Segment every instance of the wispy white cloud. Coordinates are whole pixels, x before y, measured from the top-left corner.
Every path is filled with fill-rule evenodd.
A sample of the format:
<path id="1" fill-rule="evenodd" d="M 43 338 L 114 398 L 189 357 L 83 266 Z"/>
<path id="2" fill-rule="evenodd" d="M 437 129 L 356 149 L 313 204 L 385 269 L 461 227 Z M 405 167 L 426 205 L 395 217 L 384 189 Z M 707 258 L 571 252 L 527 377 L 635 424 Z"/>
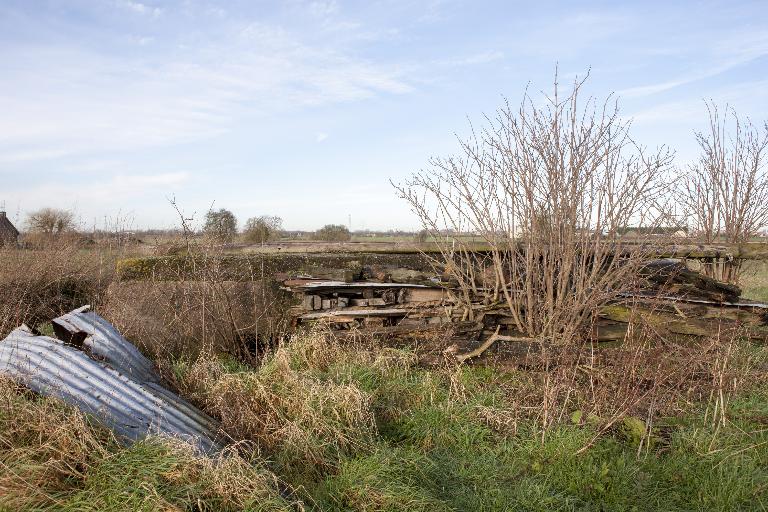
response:
<path id="1" fill-rule="evenodd" d="M 116 206 L 122 204 L 132 204 L 150 195 L 161 198 L 172 194 L 189 181 L 190 175 L 186 172 L 169 172 L 149 175 L 135 174 L 120 174 L 107 178 L 91 179 L 79 184 L 64 180 L 54 183 L 49 181 L 35 185 L 26 185 L 16 190 L 8 190 L 19 204 L 23 204 L 27 210 L 42 206 L 52 206 L 70 208 L 77 204 L 87 205 L 90 212 L 95 205 L 103 214 L 113 214 Z"/>
<path id="2" fill-rule="evenodd" d="M 153 7 L 141 2 L 133 0 L 116 0 L 115 3 L 117 6 L 132 12 L 143 15 L 149 15 L 153 17 L 158 17 L 163 13 L 163 9 L 159 7 Z"/>
<path id="3" fill-rule="evenodd" d="M 6 70 L 0 89 L 0 158 L 5 161 L 17 161 L 110 150 L 127 150 L 186 142 L 223 133 L 240 119 L 269 112 L 361 100 L 383 94 L 403 94 L 413 89 L 397 70 L 346 55 L 342 50 L 314 47 L 303 43 L 300 38 L 275 25 L 250 23 L 222 39 L 200 43 L 183 51 L 179 57 L 164 56 L 115 58 L 81 47 L 28 47 L 0 56 L 0 67 Z M 169 52 L 167 41 L 163 51 Z"/>
<path id="4" fill-rule="evenodd" d="M 669 101 L 639 110 L 632 115 L 633 122 L 639 125 L 658 126 L 671 124 L 687 126 L 691 129 L 699 127 L 708 115 L 703 101 L 713 99 L 719 104 L 729 104 L 744 115 L 745 112 L 753 112 L 760 116 L 768 116 L 768 80 L 759 80 L 757 81 L 749 81 L 712 90 L 707 96 L 692 97 L 683 100 Z"/>
<path id="5" fill-rule="evenodd" d="M 626 98 L 641 97 L 653 95 L 719 75 L 760 58 L 768 55 L 768 31 L 760 29 L 756 31 L 742 31 L 735 35 L 712 42 L 710 47 L 699 43 L 695 49 L 689 48 L 689 52 L 708 52 L 711 56 L 709 60 L 712 64 L 702 69 L 694 70 L 675 79 L 652 84 L 628 88 L 617 92 L 619 96 Z"/>
<path id="6" fill-rule="evenodd" d="M 334 0 L 317 0 L 309 2 L 306 7 L 309 11 L 311 13 L 316 16 L 327 17 L 337 13 L 339 9 L 338 1 Z"/>

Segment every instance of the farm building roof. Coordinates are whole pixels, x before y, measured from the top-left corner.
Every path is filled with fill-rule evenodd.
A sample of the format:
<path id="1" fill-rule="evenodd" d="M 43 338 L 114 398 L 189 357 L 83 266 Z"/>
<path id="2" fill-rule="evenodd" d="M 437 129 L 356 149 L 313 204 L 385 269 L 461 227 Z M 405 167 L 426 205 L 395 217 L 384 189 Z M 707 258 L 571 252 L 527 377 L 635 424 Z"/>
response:
<path id="1" fill-rule="evenodd" d="M 5 211 L 0 211 L 0 246 L 5 242 L 11 241 L 15 243 L 17 240 L 19 235 L 19 231 L 15 227 L 8 218 Z"/>

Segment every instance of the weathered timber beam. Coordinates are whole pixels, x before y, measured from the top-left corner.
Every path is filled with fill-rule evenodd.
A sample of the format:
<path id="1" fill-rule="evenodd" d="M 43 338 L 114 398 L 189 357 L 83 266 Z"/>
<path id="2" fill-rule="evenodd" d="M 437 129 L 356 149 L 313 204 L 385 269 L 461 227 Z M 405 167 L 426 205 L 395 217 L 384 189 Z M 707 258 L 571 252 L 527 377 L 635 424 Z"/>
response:
<path id="1" fill-rule="evenodd" d="M 614 304 L 601 308 L 600 317 L 614 322 L 627 323 L 634 321 L 644 323 L 660 330 L 676 334 L 698 336 L 711 336 L 716 335 L 719 326 L 723 324 L 743 328 L 753 339 L 768 340 L 768 327 L 764 323 L 762 314 L 757 314 L 749 308 L 707 304 L 703 303 L 688 303 L 680 301 L 674 303 L 676 312 L 672 313 L 650 304 Z"/>
<path id="2" fill-rule="evenodd" d="M 440 254 L 440 247 L 433 243 L 393 242 L 338 242 L 334 243 L 280 243 L 244 248 L 248 254 L 305 254 L 309 253 L 338 254 L 370 253 L 375 254 Z M 741 244 L 719 243 L 700 243 L 692 239 L 681 239 L 673 243 L 661 245 L 660 249 L 654 252 L 657 257 L 706 259 L 705 258 L 732 258 L 764 260 L 768 258 L 768 242 L 749 242 Z M 462 249 L 471 252 L 489 252 L 491 248 L 490 244 L 480 241 L 463 241 L 460 245 Z M 631 240 L 621 240 L 621 244 L 627 246 L 648 245 L 648 242 L 635 242 Z"/>
<path id="3" fill-rule="evenodd" d="M 318 320 L 326 318 L 339 317 L 349 318 L 368 317 L 388 317 L 405 316 L 414 311 L 406 308 L 370 309 L 341 308 L 343 309 L 316 312 L 318 313 L 308 313 L 300 316 L 298 320 Z M 435 315 L 439 314 L 437 311 Z"/>

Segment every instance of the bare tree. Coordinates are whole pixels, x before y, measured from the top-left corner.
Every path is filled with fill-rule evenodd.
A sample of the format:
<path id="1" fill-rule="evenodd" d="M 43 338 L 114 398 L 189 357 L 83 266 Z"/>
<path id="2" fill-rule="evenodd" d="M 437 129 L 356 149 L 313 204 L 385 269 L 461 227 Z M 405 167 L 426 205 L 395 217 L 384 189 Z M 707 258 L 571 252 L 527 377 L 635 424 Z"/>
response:
<path id="1" fill-rule="evenodd" d="M 762 130 L 756 127 L 748 120 L 741 119 L 733 109 L 726 106 L 722 118 L 716 105 L 707 102 L 709 117 L 709 127 L 707 132 L 697 132 L 696 136 L 701 152 L 698 161 L 689 168 L 683 184 L 681 198 L 685 211 L 694 231 L 704 242 L 711 243 L 721 240 L 728 243 L 737 244 L 748 242 L 763 227 L 768 223 L 768 176 L 766 165 L 768 142 L 768 123 L 764 123 Z M 728 282 L 738 282 L 741 265 L 741 260 L 728 259 L 708 262 L 704 266 L 705 272 L 709 275 Z"/>
<path id="2" fill-rule="evenodd" d="M 617 103 L 609 98 L 601 104 L 590 98 L 583 107 L 578 96 L 584 81 L 575 81 L 569 94 L 562 99 L 556 79 L 553 96 L 545 96 L 545 106 L 538 106 L 527 93 L 518 109 L 504 105 L 481 132 L 460 141 L 460 155 L 432 159 L 430 168 L 419 172 L 397 189 L 438 243 L 449 276 L 460 284 L 466 319 L 474 318 L 470 303 L 480 290 L 508 308 L 514 320 L 515 335 L 564 344 L 585 334 L 600 307 L 636 285 L 638 271 L 658 241 L 649 234 L 645 239 L 628 241 L 620 236 L 626 226 L 654 226 L 666 221 L 665 176 L 673 157 L 665 147 L 649 153 L 631 140 L 628 123 L 620 119 Z M 470 234 L 486 243 L 489 249 L 485 254 L 471 249 Z M 447 230 L 453 230 L 454 236 L 440 236 Z"/>
<path id="3" fill-rule="evenodd" d="M 204 229 L 205 233 L 223 242 L 231 242 L 237 234 L 237 222 L 236 218 L 232 212 L 223 208 L 218 210 L 209 210 L 206 214 Z"/>
<path id="4" fill-rule="evenodd" d="M 425 243 L 429 238 L 430 234 L 428 230 L 426 229 L 421 229 L 413 235 L 413 238 L 416 243 Z"/>
<path id="5" fill-rule="evenodd" d="M 52 208 L 43 208 L 29 214 L 26 222 L 28 230 L 33 233 L 51 236 L 56 236 L 74 229 L 74 216 L 73 212 L 67 210 Z"/>
<path id="6" fill-rule="evenodd" d="M 257 217 L 249 218 L 246 223 L 243 231 L 246 241 L 253 243 L 264 243 L 278 235 L 282 229 L 282 219 L 277 216 L 270 216 L 265 215 Z"/>

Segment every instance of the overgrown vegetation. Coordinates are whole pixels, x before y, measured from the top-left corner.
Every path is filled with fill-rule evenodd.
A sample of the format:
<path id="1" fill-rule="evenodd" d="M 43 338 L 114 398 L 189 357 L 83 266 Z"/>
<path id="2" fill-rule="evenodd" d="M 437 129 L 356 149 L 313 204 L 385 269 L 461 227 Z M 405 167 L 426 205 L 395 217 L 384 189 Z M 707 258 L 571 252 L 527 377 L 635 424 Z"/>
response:
<path id="1" fill-rule="evenodd" d="M 34 326 L 85 304 L 101 305 L 107 288 L 115 274 L 114 253 L 81 250 L 74 244 L 54 244 L 35 251 L 8 249 L 0 250 L 0 337 L 4 337 L 13 329 L 24 323 Z"/>
<path id="2" fill-rule="evenodd" d="M 727 408 L 713 415 L 717 400 L 711 373 L 663 403 L 648 404 L 610 426 L 607 417 L 585 412 L 589 393 L 574 403 L 565 418 L 541 437 L 526 396 L 539 392 L 538 380 L 547 374 L 525 370 L 448 366 L 428 369 L 419 366 L 411 350 L 386 348 L 369 341 L 342 345 L 320 331 L 299 336 L 257 368 L 206 353 L 197 359 L 168 361 L 163 367 L 182 392 L 222 420 L 225 428 L 240 444 L 213 461 L 193 456 L 185 447 L 153 439 L 125 448 L 73 412 L 45 399 L 35 398 L 4 381 L 0 395 L 0 504 L 10 510 L 178 510 L 353 510 L 760 510 L 768 506 L 768 390 L 763 379 L 743 382 L 726 373 Z M 730 351 L 755 369 L 766 363 L 766 350 L 740 342 Z M 695 347 L 676 363 L 685 366 Z"/>
<path id="3" fill-rule="evenodd" d="M 743 119 L 731 108 L 725 107 L 722 117 L 716 105 L 707 103 L 709 114 L 709 126 L 707 132 L 698 132 L 696 136 L 700 149 L 699 159 L 688 170 L 684 177 L 679 196 L 692 229 L 700 240 L 710 243 L 720 240 L 732 243 L 747 243 L 768 221 L 768 178 L 765 173 L 768 160 L 768 122 L 761 127 L 753 125 L 749 119 Z M 705 273 L 727 282 L 739 282 L 742 260 L 708 261 L 702 268 Z"/>
<path id="4" fill-rule="evenodd" d="M 391 349 L 371 339 L 341 342 L 322 331 L 307 332 L 251 360 L 224 342 L 249 322 L 247 315 L 232 321 L 233 302 L 253 293 L 218 278 L 216 266 L 203 266 L 193 282 L 165 283 L 178 291 L 149 282 L 139 291 L 122 282 L 123 299 L 106 292 L 113 260 L 101 253 L 73 249 L 69 252 L 14 251 L 3 258 L 3 296 L 20 298 L 3 312 L 8 329 L 23 321 L 36 324 L 84 301 L 94 302 L 133 339 L 154 340 L 153 354 L 168 380 L 186 397 L 217 418 L 234 441 L 233 449 L 214 460 L 202 459 L 176 443 L 152 439 L 127 448 L 69 408 L 32 395 L 5 381 L 0 388 L 0 509 L 15 510 L 304 510 L 632 510 L 760 509 L 768 503 L 766 348 L 753 346 L 732 332 L 695 343 L 661 339 L 637 325 L 634 341 L 595 352 L 562 352 L 549 368 L 533 354 L 521 367 L 456 366 L 448 360 L 438 368 L 420 365 L 418 348 Z M 153 321 L 136 308 L 139 303 L 165 312 Z M 173 340 L 197 344 L 170 350 Z"/>
<path id="5" fill-rule="evenodd" d="M 649 152 L 632 141 L 629 122 L 622 120 L 616 102 L 579 98 L 584 81 L 577 80 L 565 95 L 556 81 L 553 94 L 539 104 L 526 95 L 518 108 L 506 104 L 484 128 L 460 143 L 459 155 L 432 159 L 430 168 L 417 173 L 398 190 L 441 249 L 441 262 L 450 262 L 446 270 L 460 287 L 459 298 L 467 309 L 467 318 L 472 319 L 471 303 L 479 289 L 489 290 L 488 295 L 508 308 L 516 335 L 562 344 L 579 341 L 601 307 L 621 293 L 631 291 L 641 267 L 661 241 L 652 230 L 669 222 L 667 204 L 672 155 L 666 147 Z M 439 236 L 446 228 L 458 233 L 477 233 L 490 249 L 485 253 L 473 252 L 462 239 Z M 647 231 L 641 239 L 630 243 L 621 236 L 629 224 Z"/>
<path id="6" fill-rule="evenodd" d="M 50 399 L 36 398 L 7 381 L 0 382 L 0 510 L 147 510 L 292 510 L 279 493 L 277 478 L 259 462 L 247 460 L 231 450 L 209 459 L 194 454 L 189 446 L 171 440 L 150 439 L 127 448 L 123 447 L 106 431 L 89 423 L 81 414 Z"/>
<path id="7" fill-rule="evenodd" d="M 554 96 L 544 108 L 527 98 L 518 112 L 507 106 L 481 135 L 462 142 L 460 158 L 439 159 L 400 190 L 425 224 L 416 241 L 433 240 L 441 252 L 444 275 L 457 282 L 467 306 L 463 320 L 473 320 L 470 298 L 482 289 L 487 303 L 505 305 L 512 317 L 506 342 L 528 346 L 520 358 L 469 367 L 443 349 L 448 340 L 419 338 L 395 348 L 352 331 L 343 340 L 319 329 L 286 335 L 285 304 L 278 304 L 266 256 L 228 260 L 221 243 L 234 241 L 238 223 L 229 210 L 208 211 L 204 240 L 193 244 L 191 222 L 172 201 L 180 216 L 184 237 L 155 250 L 167 257 L 126 262 L 119 271 L 146 279 L 132 284 L 115 280 L 114 253 L 63 241 L 55 222 L 37 246 L 0 252 L 0 335 L 24 322 L 49 333 L 48 319 L 89 302 L 154 359 L 169 385 L 216 419 L 233 442 L 225 452 L 206 459 L 175 440 L 152 438 L 127 447 L 72 409 L 0 380 L 0 510 L 427 510 L 766 510 L 768 503 L 768 347 L 755 345 L 735 323 L 702 336 L 664 336 L 628 308 L 629 333 L 622 344 L 597 347 L 591 324 L 599 309 L 633 286 L 640 268 L 669 229 L 665 173 L 671 161 L 665 149 L 650 154 L 636 147 L 617 111 L 610 104 L 579 106 L 579 81 L 565 99 Z M 696 226 L 722 236 L 720 225 L 735 225 L 743 242 L 764 222 L 765 206 L 753 204 L 766 193 L 763 158 L 767 140 L 751 128 L 724 150 L 725 126 L 714 115 L 712 137 L 698 136 L 704 153 L 692 191 L 694 207 L 716 189 L 716 223 Z M 248 221 L 245 237 L 263 243 L 280 227 L 275 217 Z M 350 240 L 346 226 L 329 224 L 314 235 L 324 241 Z M 766 297 L 765 276 L 747 282 L 747 297 Z M 440 345 L 438 361 L 420 358 L 429 342 Z M 623 237 L 631 223 L 644 238 L 628 242 Z M 481 254 L 470 249 L 479 238 L 491 249 Z M 726 277 L 733 281 L 742 267 L 734 264 Z M 741 183 L 754 193 L 728 193 Z"/>

